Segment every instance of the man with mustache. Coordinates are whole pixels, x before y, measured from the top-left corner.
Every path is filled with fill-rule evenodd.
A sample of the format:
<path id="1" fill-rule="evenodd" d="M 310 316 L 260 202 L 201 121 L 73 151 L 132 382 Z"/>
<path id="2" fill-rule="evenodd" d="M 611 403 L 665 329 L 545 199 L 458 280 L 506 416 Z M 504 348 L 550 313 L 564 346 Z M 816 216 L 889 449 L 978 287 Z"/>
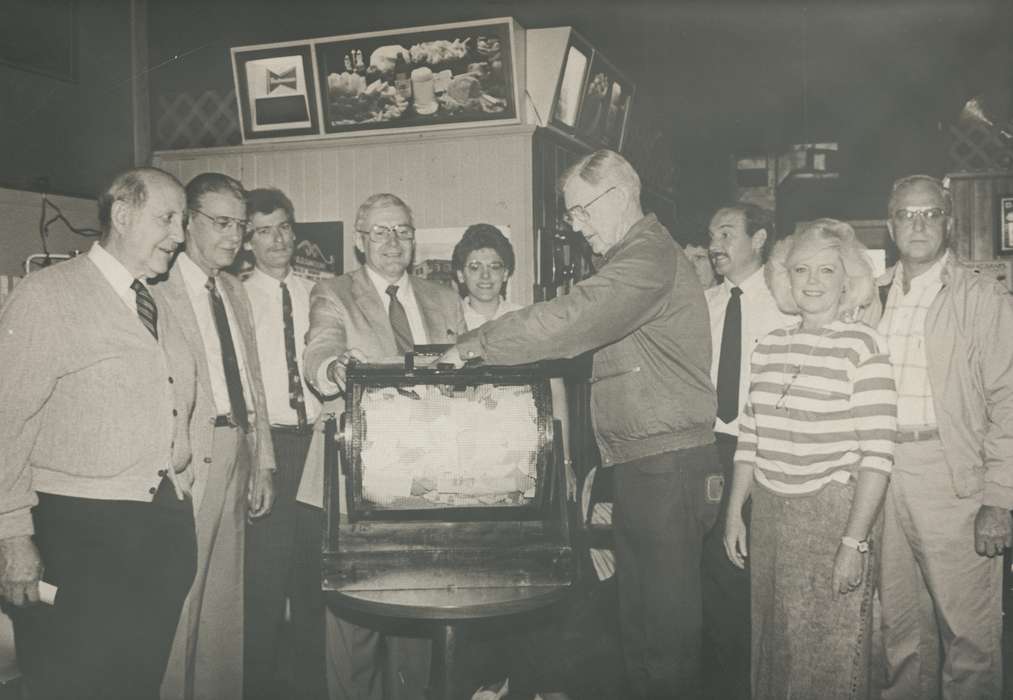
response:
<path id="1" fill-rule="evenodd" d="M 94 698 L 156 700 L 183 600 L 194 577 L 196 552 L 193 513 L 189 493 L 192 476 L 188 422 L 194 409 L 196 368 L 175 313 L 153 299 L 147 280 L 165 273 L 183 236 L 184 188 L 170 174 L 150 167 L 120 173 L 98 200 L 101 237 L 86 254 L 29 275 L 11 294 L 0 315 L 0 365 L 7 369 L 0 384 L 0 599 L 12 605 L 18 660 L 27 690 L 35 700 Z M 38 605 L 40 578 L 58 588 L 56 605 Z"/>
<path id="2" fill-rule="evenodd" d="M 198 698 L 240 700 L 243 688 L 243 566 L 246 517 L 259 518 L 269 513 L 273 502 L 274 453 L 268 421 L 250 302 L 239 279 L 223 270 L 231 265 L 239 251 L 247 225 L 245 192 L 239 181 L 221 173 L 202 173 L 186 184 L 187 224 L 185 228 L 185 247 L 165 282 L 155 286 L 156 297 L 179 316 L 188 345 L 197 363 L 197 401 L 200 408 L 191 422 L 195 470 L 194 501 L 198 547 L 198 572 L 182 612 L 161 695 L 167 700 Z"/>
<path id="3" fill-rule="evenodd" d="M 303 379 L 302 354 L 309 325 L 309 300 L 312 283 L 294 273 L 292 262 L 296 248 L 295 213 L 291 200 L 279 189 L 256 189 L 246 193 L 249 224 L 243 249 L 253 257 L 254 269 L 244 284 L 251 303 L 275 458 L 275 503 L 270 516 L 249 522 L 246 535 L 244 691 L 246 700 L 294 696 L 308 698 L 325 697 L 323 606 L 319 570 L 319 521 L 307 506 L 296 503 L 296 494 L 320 404 Z M 294 687 L 288 689 L 276 686 L 282 624 L 286 597 L 289 601 Z"/>
<path id="4" fill-rule="evenodd" d="M 709 313 L 713 346 L 711 377 L 717 389 L 718 405 L 715 427 L 715 439 L 724 473 L 724 485 L 719 519 L 705 541 L 702 564 L 704 629 L 704 675 L 710 697 L 732 700 L 748 698 L 750 689 L 750 602 L 749 571 L 736 568 L 724 553 L 723 534 L 728 491 L 731 484 L 738 433 L 738 418 L 747 397 L 750 375 L 750 356 L 756 343 L 771 331 L 791 324 L 794 318 L 780 312 L 765 282 L 763 266 L 775 240 L 774 213 L 750 203 L 734 203 L 717 209 L 709 224 L 709 252 L 714 269 L 723 279 L 722 283 L 705 290 Z"/>

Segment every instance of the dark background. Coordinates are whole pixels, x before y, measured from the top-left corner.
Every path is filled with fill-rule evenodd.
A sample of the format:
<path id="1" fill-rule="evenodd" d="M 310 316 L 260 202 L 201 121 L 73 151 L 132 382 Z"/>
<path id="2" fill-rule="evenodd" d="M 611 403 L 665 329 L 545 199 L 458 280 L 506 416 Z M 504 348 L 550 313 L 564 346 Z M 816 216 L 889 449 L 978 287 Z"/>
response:
<path id="1" fill-rule="evenodd" d="M 637 83 L 637 103 L 649 99 L 670 124 L 677 204 L 682 213 L 702 212 L 730 195 L 729 158 L 731 153 L 779 151 L 792 143 L 827 140 L 840 143 L 842 171 L 848 184 L 841 215 L 856 218 L 881 218 L 883 193 L 896 176 L 917 171 L 940 175 L 946 170 L 945 129 L 969 97 L 985 93 L 1001 115 L 1008 119 L 1013 78 L 1012 3 L 993 0 L 715 2 L 564 0 L 446 0 L 438 2 L 352 2 L 348 0 L 178 0 L 147 5 L 152 108 L 161 95 L 232 88 L 228 47 L 512 15 L 524 28 L 573 25 Z M 80 0 L 77 15 L 77 82 L 67 82 L 2 64 L 0 70 L 4 98 L 0 104 L 0 186 L 93 196 L 111 174 L 131 165 L 128 4 L 125 0 Z M 8 13 L 6 31 L 18 31 L 18 11 Z M 40 29 L 29 15 L 20 16 L 26 32 Z"/>

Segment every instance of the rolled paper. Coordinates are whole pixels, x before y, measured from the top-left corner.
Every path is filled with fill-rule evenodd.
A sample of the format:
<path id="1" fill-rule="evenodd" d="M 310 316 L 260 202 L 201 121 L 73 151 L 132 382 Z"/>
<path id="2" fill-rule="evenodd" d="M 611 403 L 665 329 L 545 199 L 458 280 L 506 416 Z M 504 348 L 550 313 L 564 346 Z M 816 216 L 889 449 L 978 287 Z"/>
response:
<path id="1" fill-rule="evenodd" d="M 39 581 L 38 587 L 40 601 L 48 605 L 54 605 L 58 589 L 56 586 L 44 581 Z"/>

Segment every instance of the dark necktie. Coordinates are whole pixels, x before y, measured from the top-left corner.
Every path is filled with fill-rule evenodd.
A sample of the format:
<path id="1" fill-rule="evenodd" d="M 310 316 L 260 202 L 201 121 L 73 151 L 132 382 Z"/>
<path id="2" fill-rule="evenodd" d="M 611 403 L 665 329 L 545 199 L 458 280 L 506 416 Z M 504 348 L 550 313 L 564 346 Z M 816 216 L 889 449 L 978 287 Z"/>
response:
<path id="1" fill-rule="evenodd" d="M 414 344 L 411 329 L 405 309 L 397 297 L 398 285 L 391 285 L 386 288 L 386 293 L 390 296 L 389 317 L 399 355 L 412 351 Z"/>
<path id="2" fill-rule="evenodd" d="M 134 280 L 131 285 L 131 289 L 135 292 L 137 314 L 144 325 L 154 338 L 158 340 L 157 321 L 158 314 L 155 303 L 150 293 L 143 283 L 138 280 Z"/>
<path id="3" fill-rule="evenodd" d="M 211 308 L 221 347 L 221 353 L 232 417 L 235 423 L 245 432 L 249 432 L 249 421 L 237 356 L 227 315 L 223 301 L 217 289 L 214 277 L 209 277 L 205 286 L 208 290 Z"/>
<path id="4" fill-rule="evenodd" d="M 717 382 L 717 416 L 727 424 L 735 419 L 739 411 L 739 390 L 741 363 L 742 326 L 740 297 L 743 291 L 737 287 L 732 287 L 731 294 L 726 307 L 721 343 Z"/>
<path id="5" fill-rule="evenodd" d="M 297 413 L 299 428 L 305 428 L 307 421 L 305 403 L 300 372 L 297 364 L 294 326 L 291 295 L 286 284 L 281 281 L 282 306 L 284 329 L 284 339 L 289 389 L 289 404 Z"/>

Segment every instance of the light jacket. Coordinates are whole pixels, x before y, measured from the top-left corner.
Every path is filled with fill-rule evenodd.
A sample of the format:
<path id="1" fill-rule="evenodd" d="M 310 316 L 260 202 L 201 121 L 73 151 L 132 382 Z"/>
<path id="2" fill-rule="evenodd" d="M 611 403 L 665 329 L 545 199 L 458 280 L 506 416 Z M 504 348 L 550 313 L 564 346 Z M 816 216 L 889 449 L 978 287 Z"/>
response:
<path id="1" fill-rule="evenodd" d="M 955 494 L 961 498 L 977 498 L 984 505 L 1013 509 L 1013 303 L 1008 291 L 996 281 L 973 273 L 961 266 L 952 252 L 941 273 L 942 288 L 927 312 L 924 332 L 928 370 L 937 422 L 946 461 L 951 473 Z M 881 286 L 893 284 L 895 267 L 878 280 Z"/>
<path id="2" fill-rule="evenodd" d="M 466 358 L 469 347 L 480 354 L 489 365 L 514 365 L 551 358 L 569 358 L 594 349 L 591 397 L 593 428 L 604 465 L 609 465 L 712 443 L 717 399 L 710 379 L 711 342 L 707 308 L 701 287 L 689 261 L 653 214 L 640 219 L 606 256 L 603 265 L 595 275 L 578 283 L 568 294 L 512 312 L 463 336 L 457 345 Z"/>

